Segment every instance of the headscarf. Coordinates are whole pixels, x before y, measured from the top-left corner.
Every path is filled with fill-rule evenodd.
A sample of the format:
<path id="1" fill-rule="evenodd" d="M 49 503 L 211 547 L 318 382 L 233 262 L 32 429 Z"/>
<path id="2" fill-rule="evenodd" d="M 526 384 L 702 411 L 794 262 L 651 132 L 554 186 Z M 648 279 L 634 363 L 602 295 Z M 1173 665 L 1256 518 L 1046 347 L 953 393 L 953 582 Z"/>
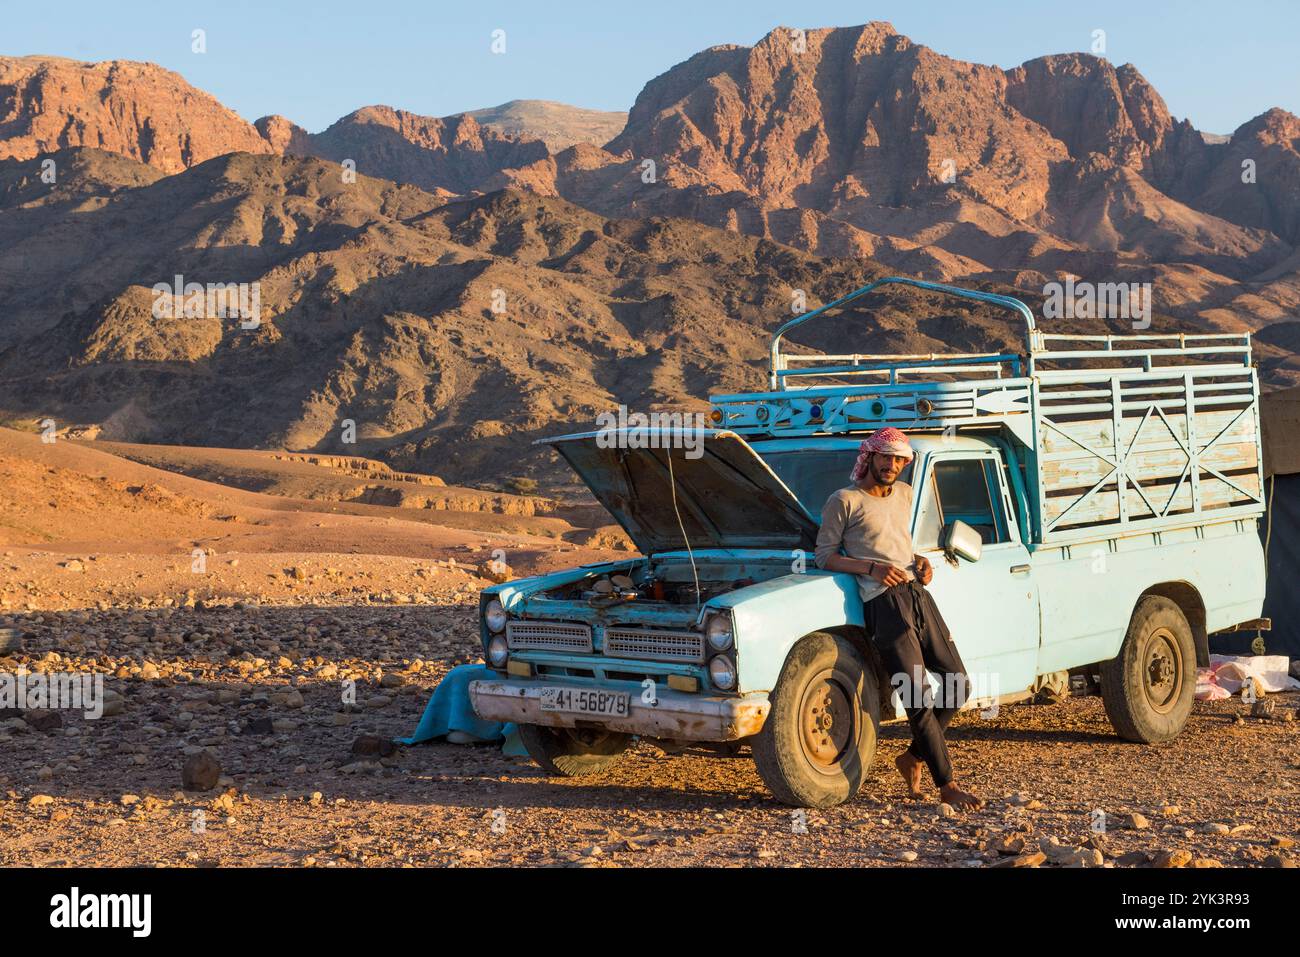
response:
<path id="1" fill-rule="evenodd" d="M 885 427 L 875 431 L 862 441 L 850 477 L 853 482 L 861 481 L 868 473 L 870 456 L 874 453 L 901 456 L 909 460 L 915 456 L 907 436 L 901 430 L 891 427 Z"/>

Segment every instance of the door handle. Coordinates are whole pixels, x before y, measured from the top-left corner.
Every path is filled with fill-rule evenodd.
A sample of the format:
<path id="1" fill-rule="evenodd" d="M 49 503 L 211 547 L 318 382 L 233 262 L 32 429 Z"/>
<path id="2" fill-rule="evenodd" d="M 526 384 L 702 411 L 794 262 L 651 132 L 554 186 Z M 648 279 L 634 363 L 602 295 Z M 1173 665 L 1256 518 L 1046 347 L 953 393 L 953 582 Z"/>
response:
<path id="1" fill-rule="evenodd" d="M 1031 570 L 1031 565 L 1027 564 L 1012 565 L 1008 571 L 1012 574 L 1016 574 L 1029 573 Z"/>

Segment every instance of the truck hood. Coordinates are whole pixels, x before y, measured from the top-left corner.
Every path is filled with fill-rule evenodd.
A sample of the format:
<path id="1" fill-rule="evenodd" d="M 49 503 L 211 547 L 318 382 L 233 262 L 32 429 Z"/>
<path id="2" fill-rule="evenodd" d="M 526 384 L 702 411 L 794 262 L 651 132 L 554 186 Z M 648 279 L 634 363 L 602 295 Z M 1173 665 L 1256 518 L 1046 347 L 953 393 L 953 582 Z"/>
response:
<path id="1" fill-rule="evenodd" d="M 789 489 L 738 434 L 726 430 L 695 432 L 673 430 L 611 429 L 539 440 L 554 447 L 569 463 L 644 555 L 680 549 L 727 548 L 814 549 L 819 525 Z"/>

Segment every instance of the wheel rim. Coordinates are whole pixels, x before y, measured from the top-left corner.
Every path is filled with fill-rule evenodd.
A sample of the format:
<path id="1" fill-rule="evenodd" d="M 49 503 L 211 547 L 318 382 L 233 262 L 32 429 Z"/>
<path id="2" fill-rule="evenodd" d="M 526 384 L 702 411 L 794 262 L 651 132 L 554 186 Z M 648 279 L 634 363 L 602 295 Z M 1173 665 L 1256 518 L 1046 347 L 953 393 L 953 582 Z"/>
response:
<path id="1" fill-rule="evenodd" d="M 837 774 L 846 755 L 853 748 L 860 730 L 859 710 L 855 686 L 846 675 L 832 669 L 827 669 L 812 678 L 805 687 L 799 711 L 799 737 L 805 758 L 810 766 L 819 772 L 827 774 Z"/>
<path id="2" fill-rule="evenodd" d="M 1145 696 L 1153 710 L 1161 714 L 1170 712 L 1178 703 L 1183 682 L 1183 664 L 1181 647 L 1173 634 L 1166 628 L 1161 627 L 1153 631 L 1148 637 L 1143 671 Z"/>

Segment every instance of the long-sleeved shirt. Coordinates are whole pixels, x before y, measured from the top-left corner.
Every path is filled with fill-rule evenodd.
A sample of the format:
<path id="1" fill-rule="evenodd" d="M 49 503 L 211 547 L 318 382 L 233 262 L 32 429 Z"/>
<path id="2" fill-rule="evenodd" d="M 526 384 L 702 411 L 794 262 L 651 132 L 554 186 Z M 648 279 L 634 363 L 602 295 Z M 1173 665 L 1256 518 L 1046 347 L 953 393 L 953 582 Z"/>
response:
<path id="1" fill-rule="evenodd" d="M 914 489 L 908 484 L 897 480 L 887 496 L 871 495 L 855 486 L 839 489 L 830 496 L 823 509 L 821 525 L 816 544 L 815 563 L 823 569 L 829 557 L 842 551 L 848 557 L 887 564 L 904 571 L 912 581 L 916 579 L 912 569 L 914 556 L 910 525 Z M 857 575 L 861 599 L 866 603 L 885 591 L 885 586 L 869 575 Z"/>

